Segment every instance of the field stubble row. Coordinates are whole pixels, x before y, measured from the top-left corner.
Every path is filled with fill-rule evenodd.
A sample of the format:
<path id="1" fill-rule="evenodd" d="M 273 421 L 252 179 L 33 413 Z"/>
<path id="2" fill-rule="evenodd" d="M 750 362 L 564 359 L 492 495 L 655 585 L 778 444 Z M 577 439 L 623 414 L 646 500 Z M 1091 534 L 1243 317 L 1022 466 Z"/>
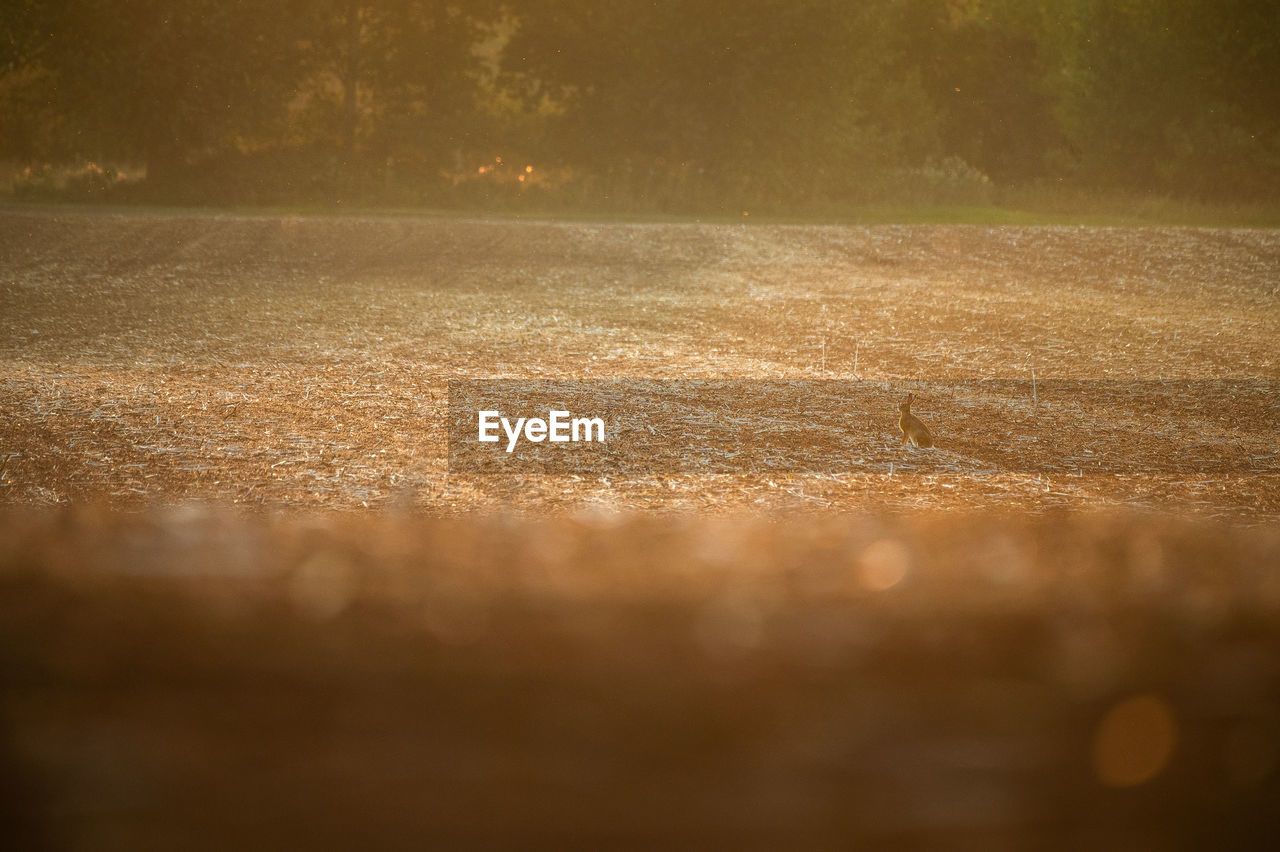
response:
<path id="1" fill-rule="evenodd" d="M 591 504 L 629 508 L 718 509 L 932 507 L 1048 508 L 1125 503 L 1258 519 L 1280 515 L 1274 472 L 1280 247 L 1272 232 L 1151 228 L 651 225 L 169 214 L 113 214 L 10 210 L 0 216 L 0 405 L 5 406 L 3 500 L 18 503 L 97 499 L 130 505 L 192 497 L 255 506 L 354 508 L 406 504 L 447 512 L 495 506 L 533 509 Z M 449 476 L 446 467 L 446 383 L 458 378 L 525 380 L 844 380 L 866 388 L 848 407 L 848 469 L 722 477 L 619 474 L 579 478 Z M 896 449 L 896 399 L 908 389 L 922 397 L 916 409 L 938 436 L 941 452 L 924 455 Z M 1091 455 L 1110 462 L 1088 470 Z"/>

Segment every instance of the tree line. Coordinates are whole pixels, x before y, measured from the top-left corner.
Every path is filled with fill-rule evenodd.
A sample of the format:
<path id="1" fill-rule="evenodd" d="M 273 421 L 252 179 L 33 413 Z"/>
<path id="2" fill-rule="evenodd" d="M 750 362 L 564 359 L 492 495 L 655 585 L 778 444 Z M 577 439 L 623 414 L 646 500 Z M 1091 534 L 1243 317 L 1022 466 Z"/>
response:
<path id="1" fill-rule="evenodd" d="M 0 14 L 0 158 L 19 164 L 139 164 L 146 181 L 119 181 L 115 191 L 162 198 L 239 203 L 332 201 L 447 205 L 532 203 L 676 211 L 748 208 L 783 211 L 879 201 L 974 202 L 1006 186 L 1057 186 L 1213 201 L 1274 202 L 1280 187 L 1280 5 L 1269 0 L 564 0 L 9 0 Z M 98 165 L 96 190 L 112 182 Z"/>

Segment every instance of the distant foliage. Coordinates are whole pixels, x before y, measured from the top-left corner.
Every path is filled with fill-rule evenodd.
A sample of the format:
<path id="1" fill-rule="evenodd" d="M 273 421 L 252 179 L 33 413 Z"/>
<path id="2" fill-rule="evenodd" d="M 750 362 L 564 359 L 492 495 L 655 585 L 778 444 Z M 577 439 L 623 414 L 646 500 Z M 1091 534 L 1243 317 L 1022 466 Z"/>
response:
<path id="1" fill-rule="evenodd" d="M 1057 84 L 1060 88 L 1062 125 L 1079 178 L 1092 184 L 1206 199 L 1256 200 L 1280 197 L 1280 50 L 1280 6 L 1270 0 L 1134 0 L 1124 3 L 1084 0 L 1073 4 L 1072 26 L 1059 45 Z M 1051 44 L 1054 33 L 1047 30 L 1041 38 Z"/>
<path id="2" fill-rule="evenodd" d="M 145 163 L 147 196 L 157 200 L 226 203 L 410 204 L 511 207 L 549 205 L 594 209 L 732 213 L 744 209 L 802 212 L 864 203 L 983 204 L 999 189 L 1056 186 L 1094 193 L 1256 203 L 1280 199 L 1280 7 L 1271 0 L 860 0 L 506 0 L 245 0 L 14 0 L 0 9 L 0 158 L 21 164 Z M 49 180 L 34 171 L 13 186 L 15 195 L 46 196 Z M 498 158 L 535 167 L 521 182 L 513 170 L 483 172 Z M 112 190 L 119 181 L 77 178 L 87 195 Z"/>
<path id="3" fill-rule="evenodd" d="M 97 200 L 129 180 L 129 175 L 113 167 L 103 167 L 91 161 L 77 166 L 67 167 L 55 167 L 47 163 L 37 167 L 25 167 L 12 178 L 13 197 L 25 200 L 61 200 L 74 201 Z"/>
<path id="4" fill-rule="evenodd" d="M 988 176 L 956 156 L 950 156 L 937 160 L 930 160 L 919 166 L 897 170 L 888 174 L 884 182 L 872 195 L 877 199 L 891 195 L 904 204 L 919 205 L 987 205 L 993 200 L 993 185 Z"/>

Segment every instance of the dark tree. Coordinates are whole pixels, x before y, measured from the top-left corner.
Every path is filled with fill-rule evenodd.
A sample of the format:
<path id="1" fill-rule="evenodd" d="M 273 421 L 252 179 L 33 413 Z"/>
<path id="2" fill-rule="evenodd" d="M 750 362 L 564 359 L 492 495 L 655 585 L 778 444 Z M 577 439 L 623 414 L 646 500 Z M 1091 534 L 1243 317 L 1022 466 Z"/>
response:
<path id="1" fill-rule="evenodd" d="M 1184 0 L 1132 0 L 1124 4 L 1077 0 L 1063 30 L 1063 127 L 1078 154 L 1083 177 L 1097 185 L 1215 199 L 1240 198 L 1275 199 L 1280 190 L 1280 5 L 1268 0 L 1231 0 L 1191 2 Z"/>
<path id="2" fill-rule="evenodd" d="M 436 0 L 388 0 L 382 3 L 359 0 L 323 0 L 313 5 L 311 24 L 305 29 L 303 61 L 307 70 L 305 110 L 317 135 L 330 137 L 349 157 L 362 147 L 384 155 L 426 150 L 436 153 L 447 146 L 474 113 L 480 60 L 474 51 L 483 14 L 495 14 L 495 4 Z"/>
<path id="3" fill-rule="evenodd" d="M 299 4 L 278 0 L 62 0 L 43 9 L 41 24 L 47 36 L 26 59 L 50 74 L 52 105 L 67 121 L 75 151 L 83 156 L 143 158 L 151 181 L 161 183 L 172 178 L 186 160 L 224 150 L 243 140 L 268 136 L 284 102 L 296 88 L 297 55 L 291 29 L 299 14 Z"/>
<path id="4" fill-rule="evenodd" d="M 938 117 L 941 148 L 994 178 L 1008 183 L 1043 177 L 1049 170 L 1051 157 L 1065 145 L 1055 114 L 1056 101 L 1048 81 L 1049 69 L 1034 30 L 1009 12 L 1007 3 L 958 3 L 953 0 L 915 0 L 902 32 L 905 48 L 918 68 Z"/>
<path id="5" fill-rule="evenodd" d="M 533 98 L 549 97 L 564 109 L 547 136 L 550 155 L 601 173 L 626 176 L 642 189 L 655 181 L 700 182 L 721 198 L 775 198 L 811 195 L 838 196 L 878 167 L 916 158 L 934 149 L 934 127 L 919 83 L 892 37 L 894 3 L 882 2 L 852 4 L 830 0 L 763 0 L 749 4 L 722 0 L 596 3 L 589 0 L 521 0 L 510 4 L 519 26 L 507 53 L 506 67 Z"/>

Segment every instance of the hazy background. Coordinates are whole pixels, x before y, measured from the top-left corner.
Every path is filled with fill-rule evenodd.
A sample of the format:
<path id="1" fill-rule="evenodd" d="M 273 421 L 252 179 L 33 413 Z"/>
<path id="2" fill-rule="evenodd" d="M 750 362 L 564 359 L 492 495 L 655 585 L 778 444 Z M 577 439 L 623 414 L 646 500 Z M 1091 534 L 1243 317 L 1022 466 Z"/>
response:
<path id="1" fill-rule="evenodd" d="M 8 0 L 0 10 L 0 156 L 11 179 L 3 191 L 19 198 L 98 198 L 220 204 L 374 205 L 674 213 L 822 214 L 866 204 L 1040 206 L 1150 197 L 1223 205 L 1271 205 L 1280 195 L 1280 7 L 1271 0 L 626 0 L 384 0 Z"/>

